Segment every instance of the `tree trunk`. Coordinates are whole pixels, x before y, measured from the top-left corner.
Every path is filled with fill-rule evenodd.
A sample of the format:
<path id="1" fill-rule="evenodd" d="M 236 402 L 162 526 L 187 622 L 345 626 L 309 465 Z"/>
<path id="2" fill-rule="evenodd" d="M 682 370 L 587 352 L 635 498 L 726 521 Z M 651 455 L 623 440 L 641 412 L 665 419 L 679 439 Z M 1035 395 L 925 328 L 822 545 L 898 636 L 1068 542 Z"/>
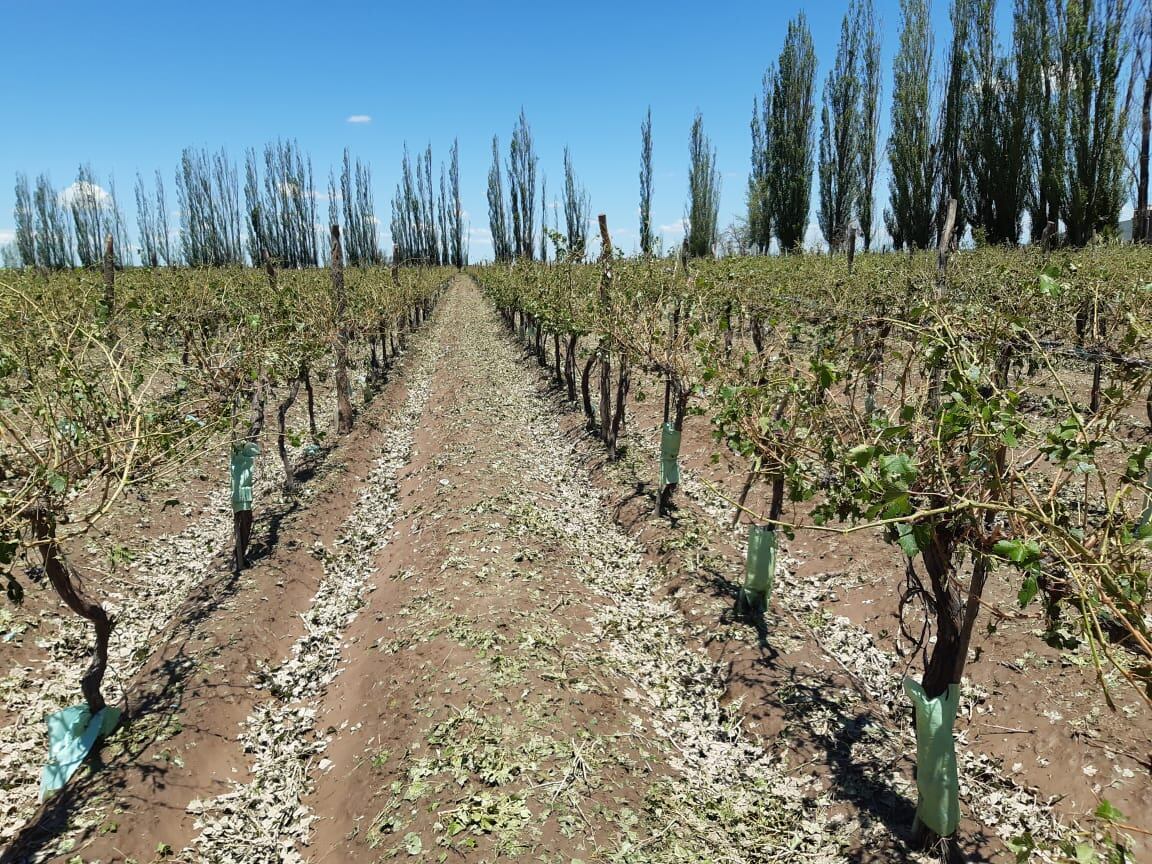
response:
<path id="1" fill-rule="evenodd" d="M 54 516 L 44 507 L 35 507 L 24 511 L 22 515 L 30 520 L 44 564 L 45 573 L 59 596 L 72 611 L 92 623 L 95 633 L 92 661 L 81 677 L 81 687 L 89 712 L 93 717 L 107 706 L 101 688 L 107 666 L 109 638 L 115 623 L 103 607 L 84 592 L 79 575 L 66 560 L 57 542 Z"/>
<path id="2" fill-rule="evenodd" d="M 310 372 L 307 366 L 302 368 L 301 377 L 302 382 L 305 389 L 309 427 L 309 434 L 314 444 L 318 438 L 318 433 L 315 414 L 315 404 L 314 391 L 310 376 Z"/>
<path id="3" fill-rule="evenodd" d="M 284 490 L 287 494 L 292 494 L 296 488 L 296 480 L 293 466 L 287 450 L 286 423 L 287 414 L 296 400 L 304 374 L 302 370 L 300 375 L 290 383 L 288 393 L 285 399 L 279 404 L 277 413 L 278 419 L 278 427 L 277 444 L 285 475 Z"/>
<path id="4" fill-rule="evenodd" d="M 581 378 L 581 388 L 583 404 L 583 408 L 590 427 L 594 425 L 596 417 L 592 405 L 590 393 L 590 380 L 593 367 L 597 359 L 595 352 L 588 359 L 583 370 Z"/>

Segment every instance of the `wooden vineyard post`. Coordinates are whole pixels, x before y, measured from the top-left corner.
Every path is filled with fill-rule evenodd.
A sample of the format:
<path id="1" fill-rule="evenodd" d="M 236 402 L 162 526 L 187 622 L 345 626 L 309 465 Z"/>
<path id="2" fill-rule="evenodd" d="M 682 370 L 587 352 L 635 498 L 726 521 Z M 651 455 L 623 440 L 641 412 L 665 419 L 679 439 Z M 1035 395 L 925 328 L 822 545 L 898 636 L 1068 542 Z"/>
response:
<path id="1" fill-rule="evenodd" d="M 600 433 L 602 441 L 609 443 L 611 419 L 610 378 L 611 374 L 610 353 L 610 337 L 607 345 L 601 345 L 601 358 L 599 412 Z M 605 214 L 599 214 L 598 219 L 602 242 L 601 259 L 603 269 L 599 289 L 599 298 L 602 311 L 608 313 L 608 290 L 612 279 L 611 264 L 611 242 Z"/>
<path id="2" fill-rule="evenodd" d="M 346 324 L 346 296 L 344 276 L 343 256 L 339 225 L 334 223 L 331 227 L 331 272 L 335 312 L 335 380 L 337 403 L 337 434 L 346 434 L 352 431 L 353 412 L 348 374 L 348 357 L 347 352 L 348 334 Z"/>
<path id="3" fill-rule="evenodd" d="M 103 264 L 104 294 L 103 299 L 105 320 L 110 322 L 114 313 L 115 301 L 115 255 L 113 234 L 106 234 Z"/>

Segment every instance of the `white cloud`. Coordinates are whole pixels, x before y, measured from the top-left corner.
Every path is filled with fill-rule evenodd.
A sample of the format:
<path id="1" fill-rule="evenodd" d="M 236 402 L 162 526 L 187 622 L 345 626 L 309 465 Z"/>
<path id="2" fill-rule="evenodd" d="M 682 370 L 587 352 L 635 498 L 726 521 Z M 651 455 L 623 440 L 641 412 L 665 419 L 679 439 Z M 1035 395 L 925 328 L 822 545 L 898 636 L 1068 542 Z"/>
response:
<path id="1" fill-rule="evenodd" d="M 670 234 L 675 235 L 684 233 L 686 225 L 686 219 L 683 218 L 670 224 L 658 226 L 661 234 Z"/>
<path id="2" fill-rule="evenodd" d="M 0 246 L 4 246 L 15 241 L 15 233 L 14 229 L 0 229 Z"/>
<path id="3" fill-rule="evenodd" d="M 78 200 L 94 199 L 99 206 L 110 206 L 113 200 L 111 195 L 99 185 L 81 181 L 77 181 L 61 190 L 58 196 L 61 206 L 68 207 Z"/>
<path id="4" fill-rule="evenodd" d="M 372 121 L 372 116 L 365 114 L 355 114 L 349 116 L 346 121 L 347 123 L 354 124 L 370 124 Z"/>

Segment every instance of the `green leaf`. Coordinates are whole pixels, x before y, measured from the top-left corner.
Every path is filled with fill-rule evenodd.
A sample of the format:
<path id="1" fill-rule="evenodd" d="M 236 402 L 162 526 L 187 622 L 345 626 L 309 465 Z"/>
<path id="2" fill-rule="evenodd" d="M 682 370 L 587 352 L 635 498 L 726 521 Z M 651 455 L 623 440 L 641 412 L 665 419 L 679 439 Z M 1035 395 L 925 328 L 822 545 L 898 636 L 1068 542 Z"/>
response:
<path id="1" fill-rule="evenodd" d="M 1020 608 L 1025 608 L 1034 598 L 1038 592 L 1038 584 L 1036 576 L 1030 572 L 1025 578 L 1022 586 L 1018 594 L 1018 601 Z"/>
<path id="2" fill-rule="evenodd" d="M 422 838 L 414 832 L 408 832 L 404 838 L 404 848 L 408 854 L 413 856 L 421 854 L 423 850 Z"/>
<path id="3" fill-rule="evenodd" d="M 1063 292 L 1063 285 L 1046 272 L 1039 275 L 1039 293 L 1043 296 L 1054 298 L 1060 297 Z"/>
<path id="4" fill-rule="evenodd" d="M 59 495 L 65 491 L 67 484 L 66 478 L 54 471 L 49 471 L 47 477 L 47 481 L 50 488 Z"/>
<path id="5" fill-rule="evenodd" d="M 1123 814 L 1106 799 L 1101 799 L 1100 803 L 1093 814 L 1098 818 L 1111 822 L 1123 821 L 1125 818 Z"/>
<path id="6" fill-rule="evenodd" d="M 1038 543 L 1028 540 L 999 540 L 993 547 L 993 552 L 998 556 L 1007 559 L 1016 564 L 1024 564 L 1039 560 L 1042 551 Z"/>
<path id="7" fill-rule="evenodd" d="M 906 556 L 913 558 L 921 551 L 913 526 L 901 522 L 897 527 L 898 544 Z"/>
<path id="8" fill-rule="evenodd" d="M 1035 840 L 1029 831 L 1023 834 L 1006 841 L 1006 844 L 1011 852 L 1015 855 L 1018 864 L 1022 864 L 1027 861 L 1031 854 L 1036 848 Z"/>

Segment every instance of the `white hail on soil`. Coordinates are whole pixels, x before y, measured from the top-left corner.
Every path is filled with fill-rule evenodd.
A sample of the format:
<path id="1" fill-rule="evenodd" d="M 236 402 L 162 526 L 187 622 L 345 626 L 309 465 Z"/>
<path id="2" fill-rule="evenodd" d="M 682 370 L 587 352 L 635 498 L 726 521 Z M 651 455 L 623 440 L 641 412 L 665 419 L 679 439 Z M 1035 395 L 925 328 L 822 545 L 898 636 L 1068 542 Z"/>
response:
<path id="1" fill-rule="evenodd" d="M 123 580 L 112 575 L 104 579 L 107 592 L 100 599 L 116 623 L 109 645 L 109 667 L 103 691 L 110 704 L 120 704 L 124 698 L 123 685 L 143 667 L 152 651 L 158 633 L 162 633 L 176 610 L 205 578 L 212 564 L 212 553 L 226 545 L 232 532 L 228 491 L 217 490 L 208 496 L 202 516 L 178 534 L 161 536 L 149 542 L 148 551 L 133 563 Z M 6 710 L 20 718 L 0 731 L 0 777 L 6 778 L 0 785 L 0 844 L 11 838 L 36 809 L 40 769 L 47 757 L 45 716 L 68 705 L 82 702 L 77 679 L 90 660 L 93 635 L 90 624 L 59 605 L 41 614 L 34 628 L 40 635 L 35 644 L 46 653 L 46 659 L 37 667 L 11 667 L 0 684 L 0 697 Z"/>
<path id="2" fill-rule="evenodd" d="M 852 747 L 852 761 L 863 769 L 878 769 L 868 777 L 871 784 L 915 801 L 915 784 L 898 772 L 878 770 L 894 765 L 902 755 L 915 754 L 914 730 L 907 721 L 909 705 L 901 694 L 899 671 L 904 669 L 908 661 L 878 646 L 872 633 L 845 617 L 821 614 L 830 593 L 843 589 L 834 573 L 815 573 L 802 578 L 797 558 L 781 555 L 773 600 L 798 619 L 809 620 L 824 652 L 845 666 L 864 687 L 870 700 L 890 718 L 890 722 L 875 728 Z M 1072 836 L 1038 791 L 1014 783 L 1006 770 L 987 754 L 975 752 L 958 739 L 956 751 L 960 769 L 960 799 L 974 818 L 1006 841 L 1029 831 L 1035 839 L 1059 842 Z M 682 465 L 680 490 L 715 523 L 712 528 L 743 549 L 747 535 L 746 524 L 732 531 L 733 507 L 694 475 L 693 470 Z M 626 439 L 630 447 L 644 452 L 650 464 L 659 464 L 658 429 L 632 434 Z M 834 735 L 837 725 L 829 712 L 812 702 L 807 719 L 816 734 Z M 961 697 L 961 714 L 971 713 L 975 703 L 989 695 L 964 681 Z M 740 584 L 744 573 L 739 565 L 730 561 L 729 575 L 734 585 Z M 770 613 L 770 630 L 784 625 L 783 619 Z M 878 822 L 872 830 L 884 830 Z"/>
<path id="3" fill-rule="evenodd" d="M 636 683 L 625 695 L 634 730 L 659 744 L 674 774 L 668 799 L 681 807 L 644 845 L 654 854 L 662 833 L 670 853 L 697 853 L 693 860 L 830 862 L 841 860 L 847 825 L 811 803 L 823 801 L 812 774 L 785 765 L 740 730 L 741 719 L 719 704 L 725 690 L 719 665 L 689 644 L 691 634 L 684 617 L 666 601 L 657 599 L 660 572 L 644 564 L 640 546 L 613 522 L 610 509 L 595 489 L 571 443 L 561 436 L 553 408 L 537 395 L 536 378 L 517 362 L 492 313 L 473 291 L 463 294 L 462 351 L 495 385 L 475 397 L 481 411 L 493 416 L 522 418 L 517 438 L 518 458 L 532 465 L 532 476 L 552 479 L 555 487 L 542 495 L 518 488 L 519 506 L 532 511 L 534 530 L 560 545 L 565 558 L 577 562 L 580 579 L 604 600 L 592 617 L 593 631 L 585 637 L 590 651 L 605 656 L 613 672 Z M 710 820 L 718 814 L 750 828 L 746 833 Z"/>
<path id="4" fill-rule="evenodd" d="M 380 430 L 380 453 L 351 514 L 346 518 L 334 550 L 324 558 L 324 577 L 308 611 L 302 615 L 308 632 L 293 645 L 292 656 L 273 671 L 266 685 L 273 695 L 257 706 L 249 717 L 239 738 L 251 759 L 251 780 L 210 801 L 190 801 L 187 810 L 197 815 L 194 847 L 183 851 L 186 857 L 226 864 L 254 864 L 303 861 L 298 847 L 307 843 L 314 816 L 302 801 L 312 784 L 308 772 L 332 738 L 328 733 L 314 728 L 316 705 L 328 684 L 339 674 L 343 634 L 363 605 L 378 554 L 387 544 L 398 507 L 397 474 L 410 458 L 414 434 L 427 400 L 437 355 L 428 346 L 437 328 L 435 321 L 414 339 L 414 350 L 401 364 L 408 395 L 403 408 Z"/>

